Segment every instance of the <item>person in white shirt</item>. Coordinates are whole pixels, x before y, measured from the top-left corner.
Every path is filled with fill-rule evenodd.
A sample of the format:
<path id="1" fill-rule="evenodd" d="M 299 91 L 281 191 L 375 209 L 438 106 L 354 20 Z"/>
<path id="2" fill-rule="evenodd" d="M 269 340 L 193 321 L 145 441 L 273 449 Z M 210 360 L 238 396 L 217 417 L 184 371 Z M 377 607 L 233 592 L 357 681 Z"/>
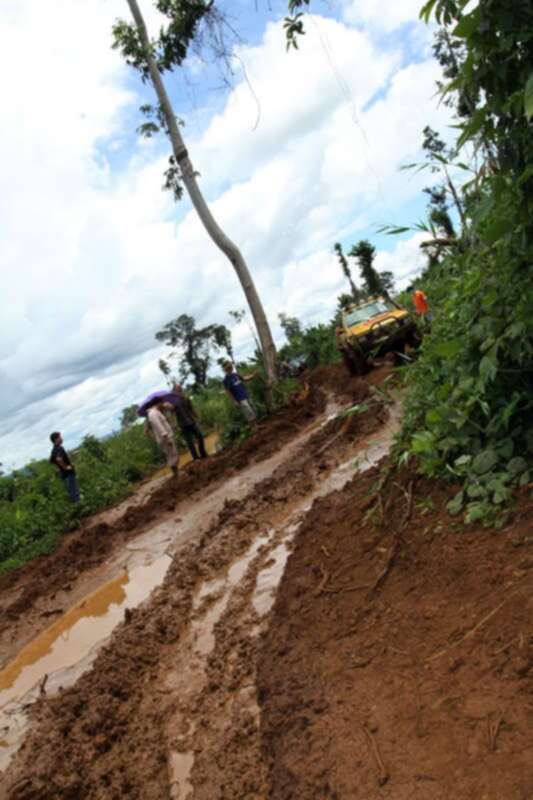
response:
<path id="1" fill-rule="evenodd" d="M 151 432 L 156 442 L 165 454 L 167 464 L 171 469 L 174 476 L 178 477 L 178 454 L 175 443 L 173 431 L 163 412 L 166 405 L 160 401 L 153 404 L 147 411 L 148 428 L 147 432 Z"/>

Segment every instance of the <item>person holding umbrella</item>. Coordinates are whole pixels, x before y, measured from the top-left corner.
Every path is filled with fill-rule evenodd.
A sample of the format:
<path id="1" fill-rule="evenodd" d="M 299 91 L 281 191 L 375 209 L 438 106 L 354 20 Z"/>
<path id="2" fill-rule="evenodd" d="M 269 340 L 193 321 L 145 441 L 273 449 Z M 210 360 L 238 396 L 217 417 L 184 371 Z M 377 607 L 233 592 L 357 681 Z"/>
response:
<path id="1" fill-rule="evenodd" d="M 172 428 L 166 418 L 164 412 L 164 408 L 173 408 L 170 404 L 165 403 L 161 396 L 153 396 L 143 403 L 139 409 L 139 415 L 147 417 L 147 424 L 145 429 L 148 434 L 152 434 L 154 439 L 165 455 L 167 463 L 176 479 L 178 476 L 178 453 L 176 447 Z M 157 393 L 160 395 L 168 395 L 168 393 Z"/>

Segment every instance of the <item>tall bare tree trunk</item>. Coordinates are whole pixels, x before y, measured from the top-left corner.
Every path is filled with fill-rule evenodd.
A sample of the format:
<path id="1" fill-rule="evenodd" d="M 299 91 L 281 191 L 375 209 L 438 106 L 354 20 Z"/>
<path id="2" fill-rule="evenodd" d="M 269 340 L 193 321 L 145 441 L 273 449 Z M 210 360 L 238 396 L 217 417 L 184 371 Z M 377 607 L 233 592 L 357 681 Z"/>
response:
<path id="1" fill-rule="evenodd" d="M 198 185 L 193 167 L 178 126 L 174 112 L 157 65 L 152 53 L 145 23 L 136 0 L 127 0 L 143 46 L 152 83 L 165 119 L 175 158 L 179 166 L 183 180 L 192 202 L 207 232 L 216 245 L 228 258 L 236 272 L 243 289 L 257 329 L 267 375 L 268 392 L 271 396 L 271 389 L 277 379 L 276 360 L 276 350 L 268 322 L 260 299 L 246 263 L 239 249 L 220 228 L 213 216 Z"/>

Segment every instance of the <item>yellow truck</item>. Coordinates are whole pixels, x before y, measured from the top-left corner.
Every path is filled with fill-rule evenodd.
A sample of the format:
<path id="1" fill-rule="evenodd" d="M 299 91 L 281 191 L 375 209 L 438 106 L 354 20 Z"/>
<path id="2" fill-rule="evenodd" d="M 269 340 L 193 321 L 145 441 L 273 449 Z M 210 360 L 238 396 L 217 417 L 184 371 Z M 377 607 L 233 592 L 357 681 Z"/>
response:
<path id="1" fill-rule="evenodd" d="M 349 307 L 342 312 L 340 324 L 336 331 L 337 343 L 345 364 L 353 375 L 364 375 L 370 368 L 372 359 L 391 352 L 395 354 L 399 362 L 407 346 L 415 348 L 420 344 L 420 336 L 414 319 L 406 310 L 394 305 L 391 301 L 382 297 L 375 297 Z"/>

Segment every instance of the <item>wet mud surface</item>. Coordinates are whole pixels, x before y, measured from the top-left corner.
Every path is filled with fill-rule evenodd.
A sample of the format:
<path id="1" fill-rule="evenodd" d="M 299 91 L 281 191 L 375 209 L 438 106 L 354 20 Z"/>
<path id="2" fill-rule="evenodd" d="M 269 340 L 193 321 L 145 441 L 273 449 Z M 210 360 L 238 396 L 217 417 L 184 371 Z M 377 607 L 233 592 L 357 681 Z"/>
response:
<path id="1" fill-rule="evenodd" d="M 450 493 L 409 473 L 397 478 L 373 500 L 378 474 L 359 476 L 342 491 L 317 502 L 301 528 L 278 593 L 268 632 L 261 644 L 257 683 L 261 714 L 262 755 L 267 766 L 268 796 L 283 800 L 290 798 L 380 798 L 438 800 L 527 800 L 533 797 L 533 615 L 533 555 L 528 548 L 533 518 L 533 498 L 522 496 L 513 521 L 503 532 L 460 526 L 443 511 Z"/>
<path id="2" fill-rule="evenodd" d="M 384 473 L 375 466 L 386 453 L 399 423 L 399 406 L 387 404 L 372 390 L 391 374 L 385 366 L 364 380 L 349 381 L 338 368 L 316 371 L 296 406 L 247 443 L 243 452 L 224 453 L 204 465 L 217 476 L 198 478 L 194 492 L 180 494 L 168 481 L 157 483 L 120 517 L 115 509 L 108 549 L 87 566 L 85 551 L 72 564 L 72 589 L 55 590 L 53 564 L 44 558 L 6 589 L 10 603 L 26 577 L 50 577 L 51 587 L 5 625 L 3 639 L 13 650 L 0 671 L 0 799 L 47 800 L 61 798 L 164 800 L 256 800 L 384 798 L 528 800 L 533 797 L 531 734 L 533 718 L 532 537 L 533 500 L 524 492 L 511 525 L 499 532 L 460 527 L 445 512 L 447 488 L 416 478 L 414 472 Z M 338 412 L 358 402 L 357 413 Z M 40 612 L 60 609 L 42 622 Z"/>
<path id="3" fill-rule="evenodd" d="M 167 559 L 165 580 L 151 595 L 150 602 L 137 609 L 127 606 L 122 595 L 131 581 L 130 575 L 124 583 L 120 573 L 53 623 L 21 650 L 1 673 L 0 706 L 9 702 L 8 741 L 20 726 L 20 711 L 32 720 L 32 727 L 11 767 L 4 774 L 2 791 L 31 796 L 121 796 L 129 791 L 130 782 L 116 784 L 115 766 L 120 776 L 125 768 L 122 762 L 140 734 L 143 751 L 157 776 L 153 786 L 143 758 L 131 765 L 131 784 L 139 797 L 165 796 L 172 776 L 155 766 L 161 758 L 167 765 L 186 762 L 189 756 L 180 756 L 179 746 L 172 749 L 162 734 L 166 720 L 176 719 L 172 706 L 178 701 L 175 692 L 163 689 L 178 662 L 193 665 L 195 652 L 203 662 L 209 662 L 220 617 L 233 619 L 234 594 L 241 595 L 250 562 L 257 573 L 264 567 L 255 605 L 248 601 L 256 636 L 259 632 L 256 623 L 274 598 L 269 598 L 269 581 L 281 577 L 281 533 L 271 527 L 299 514 L 316 486 L 364 432 L 378 428 L 388 413 L 376 405 L 371 412 L 347 420 L 331 419 L 332 401 L 326 411 L 325 395 L 312 388 L 278 429 L 293 434 L 283 448 L 276 450 L 274 440 L 264 446 L 271 459 L 261 457 L 261 430 L 253 448 L 248 441 L 249 462 L 258 462 L 248 472 L 241 469 L 187 510 L 178 504 L 174 527 L 180 529 L 184 520 L 193 528 L 186 537 L 178 536 L 160 558 Z M 19 693 L 38 677 L 35 668 L 58 667 L 57 651 L 82 658 L 78 665 L 65 664 L 23 697 Z M 141 525 L 124 549 L 143 552 L 143 542 L 160 528 L 173 525 L 164 519 L 150 531 Z M 123 614 L 125 619 L 108 644 L 91 649 L 92 633 L 101 634 Z M 221 598 L 212 597 L 209 585 L 212 580 L 228 584 Z M 350 390 L 352 401 L 368 397 L 368 387 L 362 384 Z M 82 639 L 86 656 L 75 647 L 80 624 L 86 627 Z M 334 447 L 334 459 L 326 452 L 342 426 L 343 438 Z M 67 631 L 73 650 L 61 638 L 66 618 L 74 622 Z M 114 777 L 100 787 L 100 770 L 110 769 Z M 30 761 L 32 774 L 43 777 L 17 783 L 27 772 Z M 240 620 L 246 638 L 250 633 L 249 618 Z M 150 723 L 154 728 L 153 738 L 140 732 Z M 82 607 L 90 614 L 89 620 L 76 618 Z M 203 591 L 208 593 L 198 607 L 196 596 Z M 31 653 L 40 652 L 40 665 L 32 661 Z M 4 743 L 0 756 L 13 755 Z M 97 759 L 98 765 L 87 775 L 88 765 Z M 94 611 L 101 598 L 104 612 Z M 186 642 L 202 640 L 190 650 Z M 158 533 L 159 550 L 166 539 Z M 110 605 L 102 598 L 110 591 Z M 78 767 L 85 777 L 76 779 Z M 204 634 L 197 632 L 195 618 Z M 163 668 L 168 657 L 173 664 Z"/>
<path id="4" fill-rule="evenodd" d="M 327 395 L 317 384 L 310 387 L 304 383 L 301 392 L 287 408 L 261 423 L 256 433 L 239 446 L 228 449 L 203 461 L 190 464 L 181 472 L 177 487 L 166 475 L 142 484 L 134 496 L 115 507 L 83 522 L 79 531 L 65 535 L 58 549 L 50 555 L 38 558 L 16 570 L 0 576 L 0 661 L 4 663 L 24 639 L 46 626 L 50 620 L 73 601 L 81 574 L 93 572 L 112 558 L 115 551 L 144 530 L 149 530 L 162 521 L 174 519 L 178 511 L 205 500 L 205 496 L 213 489 L 237 477 L 246 469 L 271 457 L 326 409 Z M 365 388 L 354 383 L 353 396 L 366 392 Z M 95 574 L 95 586 L 102 582 L 101 575 Z M 83 593 L 92 588 L 83 586 Z"/>

